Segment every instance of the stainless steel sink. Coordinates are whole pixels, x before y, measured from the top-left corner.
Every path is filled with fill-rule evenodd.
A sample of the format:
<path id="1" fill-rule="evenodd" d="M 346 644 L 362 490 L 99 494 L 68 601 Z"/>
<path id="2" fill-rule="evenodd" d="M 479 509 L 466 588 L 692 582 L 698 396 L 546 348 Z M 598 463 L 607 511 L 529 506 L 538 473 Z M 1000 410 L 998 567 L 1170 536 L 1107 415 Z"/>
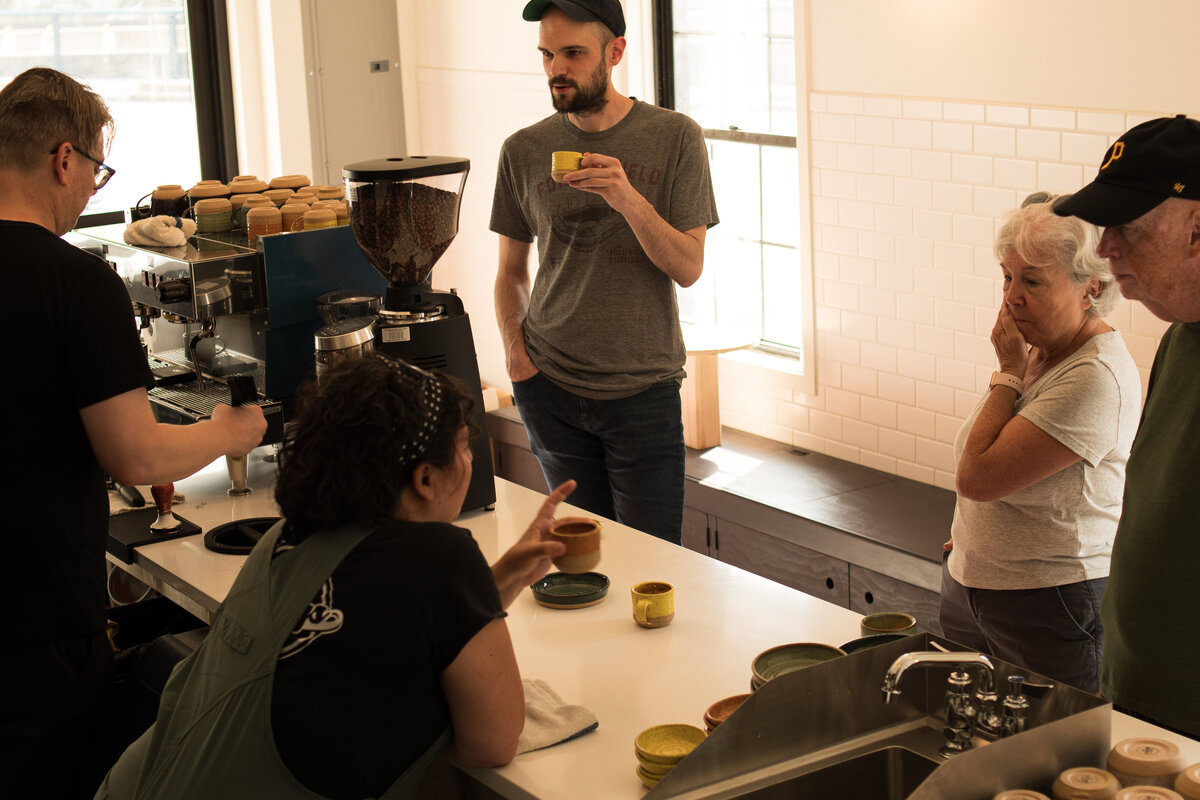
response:
<path id="1" fill-rule="evenodd" d="M 929 666 L 904 678 L 903 693 L 885 705 L 881 689 L 887 668 L 903 653 L 938 649 L 965 650 L 961 646 L 930 634 L 922 633 L 780 676 L 764 685 L 644 797 L 648 800 L 667 798 L 710 800 L 826 797 L 907 798 L 914 800 L 988 800 L 1004 788 L 1049 788 L 1055 774 L 1070 766 L 1102 766 L 1110 744 L 1111 706 L 1099 698 L 1060 684 L 1032 703 L 1027 731 L 991 743 L 977 739 L 969 751 L 946 760 L 937 753 L 945 742 L 943 704 L 950 667 Z M 994 658 L 998 680 L 1017 673 L 1039 684 L 1053 681 Z M 830 792 L 820 775 L 854 781 L 852 791 Z"/>
<path id="2" fill-rule="evenodd" d="M 837 762 L 829 766 L 738 795 L 739 800 L 796 800 L 800 798 L 855 798 L 859 800 L 904 800 L 940 765 L 937 761 L 900 747 L 888 747 Z"/>

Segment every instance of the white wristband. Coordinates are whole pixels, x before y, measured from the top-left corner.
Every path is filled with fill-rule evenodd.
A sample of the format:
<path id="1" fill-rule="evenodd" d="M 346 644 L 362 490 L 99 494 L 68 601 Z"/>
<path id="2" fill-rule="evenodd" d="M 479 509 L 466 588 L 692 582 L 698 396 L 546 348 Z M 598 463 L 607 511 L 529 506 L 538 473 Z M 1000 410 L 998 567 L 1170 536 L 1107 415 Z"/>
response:
<path id="1" fill-rule="evenodd" d="M 992 375 L 989 384 L 989 388 L 997 386 L 1005 386 L 1014 390 L 1018 396 L 1022 395 L 1024 390 L 1024 382 L 1019 378 L 1010 374 L 996 371 Z"/>

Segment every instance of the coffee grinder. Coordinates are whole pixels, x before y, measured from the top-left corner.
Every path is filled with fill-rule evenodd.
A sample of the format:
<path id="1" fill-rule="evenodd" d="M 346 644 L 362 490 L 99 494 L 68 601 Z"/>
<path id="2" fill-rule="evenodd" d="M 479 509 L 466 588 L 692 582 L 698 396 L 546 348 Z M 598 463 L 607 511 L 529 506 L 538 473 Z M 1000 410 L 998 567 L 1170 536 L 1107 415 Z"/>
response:
<path id="1" fill-rule="evenodd" d="M 354 237 L 369 263 L 389 281 L 383 305 L 375 321 L 374 350 L 425 369 L 440 370 L 461 381 L 474 401 L 472 448 L 473 473 L 462 510 L 490 507 L 495 501 L 492 461 L 475 348 L 469 318 L 459 297 L 454 293 L 431 289 L 430 271 L 457 234 L 461 196 L 470 163 L 465 157 L 409 156 L 356 162 L 343 168 L 350 223 Z"/>

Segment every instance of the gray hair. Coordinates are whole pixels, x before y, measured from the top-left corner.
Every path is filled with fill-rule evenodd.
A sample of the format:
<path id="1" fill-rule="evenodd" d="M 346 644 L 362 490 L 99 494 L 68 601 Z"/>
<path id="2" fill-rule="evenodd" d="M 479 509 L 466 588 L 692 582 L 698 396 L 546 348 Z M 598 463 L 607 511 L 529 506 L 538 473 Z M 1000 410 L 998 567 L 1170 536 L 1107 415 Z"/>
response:
<path id="1" fill-rule="evenodd" d="M 1061 217 L 1053 212 L 1052 203 L 1056 196 L 1039 191 L 1026 198 L 1021 207 L 1009 213 L 995 239 L 993 250 L 999 260 L 1014 254 L 1030 265 L 1056 266 L 1066 271 L 1076 285 L 1084 285 L 1094 278 L 1100 282 L 1100 291 L 1092 299 L 1086 314 L 1096 318 L 1105 317 L 1121 299 L 1107 260 L 1095 254 L 1101 233 L 1097 227 L 1076 217 Z"/>
<path id="2" fill-rule="evenodd" d="M 51 153 L 66 141 L 76 148 L 88 148 L 94 157 L 103 159 L 113 132 L 113 119 L 103 99 L 91 89 L 63 73 L 47 67 L 34 67 L 20 74 L 0 91 L 0 163 L 27 173 L 46 161 Z"/>

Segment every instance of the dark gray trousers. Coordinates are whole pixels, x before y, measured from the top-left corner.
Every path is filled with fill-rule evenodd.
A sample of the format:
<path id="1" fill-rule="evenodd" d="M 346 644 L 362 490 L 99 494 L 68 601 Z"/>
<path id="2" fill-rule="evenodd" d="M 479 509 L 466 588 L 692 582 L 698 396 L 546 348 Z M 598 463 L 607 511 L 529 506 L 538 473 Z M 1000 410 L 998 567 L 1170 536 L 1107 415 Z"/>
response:
<path id="1" fill-rule="evenodd" d="M 1100 602 L 1108 577 L 1058 586 L 1026 590 L 991 590 L 964 587 L 951 577 L 944 559 L 942 575 L 940 622 L 946 638 L 1091 693 L 1098 693 L 1103 637 L 1100 615 Z M 998 676 L 1000 693 L 1004 692 L 1004 676 Z"/>

